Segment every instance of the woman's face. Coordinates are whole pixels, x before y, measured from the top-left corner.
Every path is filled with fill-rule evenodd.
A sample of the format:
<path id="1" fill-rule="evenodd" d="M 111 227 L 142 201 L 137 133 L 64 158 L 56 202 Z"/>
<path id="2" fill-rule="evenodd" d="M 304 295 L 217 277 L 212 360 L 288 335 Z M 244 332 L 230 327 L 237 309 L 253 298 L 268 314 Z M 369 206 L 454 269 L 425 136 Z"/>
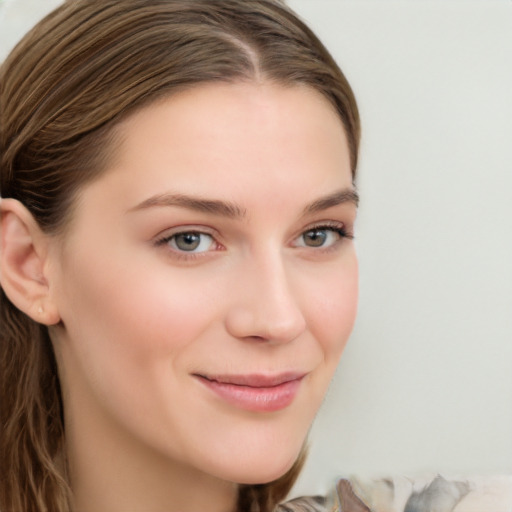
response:
<path id="1" fill-rule="evenodd" d="M 80 439 L 80 433 L 120 436 L 170 461 L 232 482 L 251 483 L 270 481 L 282 475 L 294 462 L 325 393 L 353 325 L 357 298 L 357 258 L 351 238 L 356 214 L 356 197 L 353 191 L 347 142 L 338 114 L 320 94 L 306 87 L 240 83 L 205 85 L 186 91 L 139 111 L 121 125 L 122 142 L 108 171 L 81 191 L 67 236 L 50 253 L 51 292 L 63 322 L 50 330 L 60 368 L 70 440 Z"/>

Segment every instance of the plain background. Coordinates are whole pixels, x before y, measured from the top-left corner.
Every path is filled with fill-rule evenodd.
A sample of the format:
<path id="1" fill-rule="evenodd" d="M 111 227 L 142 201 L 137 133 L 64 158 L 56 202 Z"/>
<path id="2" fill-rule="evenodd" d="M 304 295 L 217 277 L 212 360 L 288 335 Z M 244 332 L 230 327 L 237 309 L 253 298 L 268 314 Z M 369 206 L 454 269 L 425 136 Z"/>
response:
<path id="1" fill-rule="evenodd" d="M 312 26 L 336 58 L 353 87 L 360 105 L 363 134 L 358 186 L 362 199 L 356 235 L 361 269 L 361 301 L 356 327 L 328 396 L 311 432 L 309 461 L 295 489 L 294 494 L 325 492 L 337 477 L 355 474 L 362 476 L 431 472 L 481 474 L 512 473 L 512 4 L 511 0 L 289 0 L 289 4 Z M 0 60 L 14 42 L 42 13 L 60 2 L 53 0 L 5 0 L 0 17 Z"/>

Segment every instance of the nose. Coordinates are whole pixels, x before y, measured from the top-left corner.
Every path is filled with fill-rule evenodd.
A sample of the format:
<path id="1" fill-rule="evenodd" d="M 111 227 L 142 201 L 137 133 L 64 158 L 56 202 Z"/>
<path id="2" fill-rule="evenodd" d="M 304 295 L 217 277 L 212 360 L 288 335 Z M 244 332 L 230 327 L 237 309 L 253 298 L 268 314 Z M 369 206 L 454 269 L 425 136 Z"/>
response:
<path id="1" fill-rule="evenodd" d="M 233 284 L 229 311 L 226 316 L 226 328 L 231 335 L 237 338 L 247 340 L 264 341 L 272 343 L 287 343 L 299 337 L 306 329 L 306 321 L 297 296 L 290 286 L 290 281 L 281 257 L 275 257 L 270 261 L 255 262 L 240 270 L 239 279 Z"/>

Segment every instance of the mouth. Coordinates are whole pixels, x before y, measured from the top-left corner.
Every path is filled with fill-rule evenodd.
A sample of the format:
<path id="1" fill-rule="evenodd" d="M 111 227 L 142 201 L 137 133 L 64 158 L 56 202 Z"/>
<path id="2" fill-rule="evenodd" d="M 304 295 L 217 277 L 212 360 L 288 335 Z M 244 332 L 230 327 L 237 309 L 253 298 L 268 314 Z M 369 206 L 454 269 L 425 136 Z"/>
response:
<path id="1" fill-rule="evenodd" d="M 194 374 L 194 377 L 221 399 L 229 404 L 242 409 L 255 412 L 276 412 L 289 406 L 294 400 L 299 390 L 302 381 L 306 374 L 289 372 L 275 375 L 249 374 L 245 375 L 210 375 Z"/>

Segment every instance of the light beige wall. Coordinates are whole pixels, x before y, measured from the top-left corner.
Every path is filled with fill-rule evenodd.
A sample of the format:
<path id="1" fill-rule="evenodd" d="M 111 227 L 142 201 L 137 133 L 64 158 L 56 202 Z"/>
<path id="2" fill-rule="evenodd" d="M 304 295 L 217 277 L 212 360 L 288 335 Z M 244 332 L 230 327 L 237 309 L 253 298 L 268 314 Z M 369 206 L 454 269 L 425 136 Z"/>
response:
<path id="1" fill-rule="evenodd" d="M 17 41 L 35 22 L 41 18 L 48 12 L 61 3 L 61 0 L 0 0 L 0 61 L 2 61 Z"/>

